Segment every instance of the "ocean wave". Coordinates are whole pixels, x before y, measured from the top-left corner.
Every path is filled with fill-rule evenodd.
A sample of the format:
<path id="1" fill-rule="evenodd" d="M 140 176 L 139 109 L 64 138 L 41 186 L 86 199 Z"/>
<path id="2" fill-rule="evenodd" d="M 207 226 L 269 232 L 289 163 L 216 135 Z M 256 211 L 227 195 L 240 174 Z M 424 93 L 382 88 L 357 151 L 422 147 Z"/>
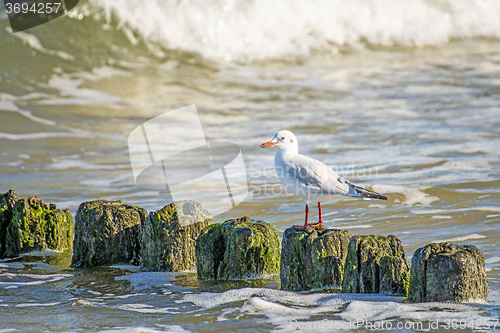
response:
<path id="1" fill-rule="evenodd" d="M 260 59 L 292 55 L 305 56 L 316 50 L 324 50 L 335 53 L 343 46 L 362 48 L 367 45 L 383 47 L 397 45 L 408 46 L 441 45 L 454 39 L 471 38 L 500 38 L 500 22 L 497 15 L 500 11 L 500 2 L 493 0 L 476 1 L 460 0 L 413 0 L 401 1 L 379 0 L 355 0 L 349 1 L 313 0 L 309 1 L 297 0 L 255 0 L 246 2 L 226 0 L 201 1 L 153 0 L 147 2 L 136 0 L 89 0 L 92 7 L 100 8 L 100 15 L 106 22 L 108 28 L 112 26 L 124 32 L 132 44 L 137 45 L 140 39 L 159 44 L 168 49 L 199 53 L 207 58 L 224 59 Z M 89 7 L 81 7 L 71 15 L 82 20 L 82 13 L 89 13 Z"/>

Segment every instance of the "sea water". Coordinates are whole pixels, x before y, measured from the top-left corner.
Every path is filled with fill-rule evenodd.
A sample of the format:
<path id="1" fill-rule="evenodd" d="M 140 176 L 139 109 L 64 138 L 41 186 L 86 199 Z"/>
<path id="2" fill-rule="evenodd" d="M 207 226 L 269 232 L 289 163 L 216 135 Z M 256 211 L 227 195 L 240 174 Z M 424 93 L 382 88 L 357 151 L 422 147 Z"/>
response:
<path id="1" fill-rule="evenodd" d="M 193 272 L 181 274 L 139 272 L 137 267 L 121 266 L 87 269 L 70 269 L 70 253 L 36 253 L 0 262 L 0 329 L 23 331 L 114 331 L 123 332 L 161 331 L 184 332 L 213 331 L 310 331 L 399 330 L 408 331 L 491 330 L 500 328 L 500 228 L 500 3 L 496 1 L 409 0 L 404 2 L 359 0 L 347 1 L 97 1 L 82 1 L 69 15 L 25 32 L 12 33 L 2 3 L 0 9 L 0 193 L 14 187 L 21 196 L 33 195 L 74 213 L 81 202 L 97 199 L 117 199 L 154 211 L 168 204 L 168 192 L 135 186 L 126 139 L 133 129 L 160 114 L 195 103 L 207 141 L 236 143 L 242 150 L 248 181 L 248 195 L 242 203 L 215 218 L 217 222 L 245 215 L 271 223 L 282 233 L 290 225 L 303 223 L 304 202 L 284 191 L 273 169 L 274 150 L 258 148 L 282 128 L 296 133 L 300 152 L 323 161 L 348 180 L 389 196 L 388 202 L 349 200 L 323 204 L 325 226 L 348 229 L 355 234 L 393 234 L 400 238 L 409 257 L 419 247 L 437 241 L 473 244 L 485 254 L 489 286 L 489 301 L 463 304 L 403 302 L 403 297 L 328 293 L 298 293 L 279 290 L 278 279 L 220 283 L 198 280 Z M 314 208 L 309 218 L 317 219 Z"/>

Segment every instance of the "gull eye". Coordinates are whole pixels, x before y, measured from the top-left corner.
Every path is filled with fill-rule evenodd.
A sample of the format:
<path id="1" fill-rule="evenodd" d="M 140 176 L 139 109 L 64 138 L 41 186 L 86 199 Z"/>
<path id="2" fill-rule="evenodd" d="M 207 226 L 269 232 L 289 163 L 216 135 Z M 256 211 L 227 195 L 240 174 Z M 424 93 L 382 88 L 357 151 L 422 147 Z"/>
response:
<path id="1" fill-rule="evenodd" d="M 281 137 L 282 142 L 285 138 L 286 137 Z"/>

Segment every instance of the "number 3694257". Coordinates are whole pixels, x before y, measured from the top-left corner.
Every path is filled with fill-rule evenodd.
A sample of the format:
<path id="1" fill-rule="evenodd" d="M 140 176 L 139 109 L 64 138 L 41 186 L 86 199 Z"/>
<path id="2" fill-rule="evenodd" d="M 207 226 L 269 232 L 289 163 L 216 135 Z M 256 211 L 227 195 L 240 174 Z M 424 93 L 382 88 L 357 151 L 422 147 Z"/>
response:
<path id="1" fill-rule="evenodd" d="M 14 14 L 24 13 L 43 14 L 58 13 L 62 8 L 62 2 L 53 2 L 55 3 L 48 2 L 20 3 L 16 3 L 12 4 L 7 2 L 5 4 L 7 14 L 16 13 Z"/>

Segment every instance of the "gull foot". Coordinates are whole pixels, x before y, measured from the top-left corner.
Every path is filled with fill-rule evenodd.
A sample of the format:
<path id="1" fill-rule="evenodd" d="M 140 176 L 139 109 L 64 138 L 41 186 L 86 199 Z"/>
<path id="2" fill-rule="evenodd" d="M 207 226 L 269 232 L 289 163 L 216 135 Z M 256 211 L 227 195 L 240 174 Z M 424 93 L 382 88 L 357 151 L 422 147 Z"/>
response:
<path id="1" fill-rule="evenodd" d="M 322 225 L 323 221 L 318 221 L 320 222 L 314 223 L 309 224 L 310 227 L 317 227 Z"/>
<path id="2" fill-rule="evenodd" d="M 293 227 L 291 228 L 298 230 L 303 230 L 308 228 L 308 225 L 293 225 Z"/>

